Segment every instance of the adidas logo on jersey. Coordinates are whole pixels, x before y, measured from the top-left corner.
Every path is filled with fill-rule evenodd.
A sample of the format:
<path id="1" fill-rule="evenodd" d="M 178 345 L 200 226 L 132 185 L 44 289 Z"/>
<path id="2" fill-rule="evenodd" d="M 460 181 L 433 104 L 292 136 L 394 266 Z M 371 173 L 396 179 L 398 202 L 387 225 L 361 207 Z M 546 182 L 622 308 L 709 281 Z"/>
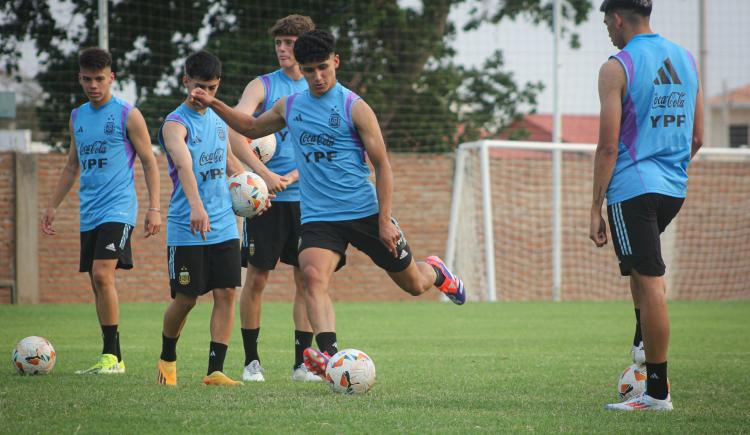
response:
<path id="1" fill-rule="evenodd" d="M 303 122 L 302 118 L 301 113 L 298 113 L 293 119 L 298 122 Z"/>
<path id="2" fill-rule="evenodd" d="M 105 245 L 105 249 L 109 250 L 113 252 L 116 252 L 116 249 L 114 243 L 111 243 L 106 246 Z"/>
<path id="3" fill-rule="evenodd" d="M 674 69 L 670 59 L 666 58 L 663 62 L 663 66 L 658 69 L 657 76 L 653 82 L 656 85 L 681 84 L 680 78 L 679 77 Z"/>

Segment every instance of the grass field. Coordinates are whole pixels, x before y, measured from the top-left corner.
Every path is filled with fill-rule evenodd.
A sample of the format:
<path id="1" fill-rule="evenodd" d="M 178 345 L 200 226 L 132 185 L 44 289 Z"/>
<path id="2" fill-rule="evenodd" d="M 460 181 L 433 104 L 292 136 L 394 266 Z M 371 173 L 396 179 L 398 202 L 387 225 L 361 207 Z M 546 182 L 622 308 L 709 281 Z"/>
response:
<path id="1" fill-rule="evenodd" d="M 93 305 L 0 306 L 0 349 L 7 358 L 0 371 L 0 430 L 4 433 L 385 433 L 515 433 L 519 432 L 622 433 L 747 433 L 750 429 L 750 301 L 733 302 L 672 302 L 670 308 L 673 332 L 669 366 L 675 411 L 667 414 L 615 413 L 603 410 L 603 405 L 615 399 L 616 378 L 629 362 L 629 348 L 634 320 L 630 303 L 621 302 L 511 303 L 454 305 L 435 302 L 393 303 L 338 303 L 337 310 L 340 348 L 355 347 L 367 351 L 377 365 L 378 384 L 365 396 L 338 396 L 321 384 L 301 384 L 288 381 L 293 360 L 291 304 L 265 304 L 260 351 L 268 382 L 235 388 L 206 387 L 200 383 L 207 366 L 209 303 L 199 304 L 192 313 L 178 345 L 178 388 L 155 386 L 155 364 L 160 351 L 163 304 L 125 304 L 122 308 L 121 332 L 123 353 L 128 373 L 122 376 L 77 376 L 72 373 L 91 364 L 102 349 Z M 51 340 L 58 353 L 57 366 L 49 376 L 18 377 L 10 362 L 14 342 L 27 335 L 42 335 Z M 235 328 L 224 369 L 239 378 L 243 356 L 239 327 Z"/>

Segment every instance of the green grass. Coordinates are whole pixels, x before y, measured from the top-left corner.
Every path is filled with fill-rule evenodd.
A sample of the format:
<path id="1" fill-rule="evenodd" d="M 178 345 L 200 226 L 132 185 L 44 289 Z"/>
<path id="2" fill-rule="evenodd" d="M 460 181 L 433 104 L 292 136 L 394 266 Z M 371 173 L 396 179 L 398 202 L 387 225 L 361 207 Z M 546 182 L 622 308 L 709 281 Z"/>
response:
<path id="1" fill-rule="evenodd" d="M 365 396 L 338 396 L 322 384 L 301 384 L 288 381 L 293 360 L 291 304 L 265 304 L 260 351 L 268 382 L 236 388 L 212 388 L 201 385 L 207 362 L 209 303 L 199 304 L 191 314 L 178 346 L 178 388 L 155 386 L 155 364 L 161 348 L 161 321 L 165 304 L 125 304 L 122 308 L 122 346 L 128 372 L 125 376 L 77 376 L 72 373 L 93 363 L 102 346 L 93 305 L 0 306 L 0 350 L 8 357 L 0 373 L 0 433 L 184 433 L 188 432 L 233 433 L 473 433 L 563 432 L 576 433 L 747 433 L 750 429 L 750 302 L 671 302 L 672 335 L 669 366 L 675 411 L 667 414 L 634 413 L 626 414 L 603 411 L 604 404 L 615 400 L 616 378 L 629 361 L 629 346 L 633 325 L 632 306 L 625 302 L 518 303 L 471 304 L 461 307 L 435 302 L 393 303 L 337 303 L 339 346 L 365 349 L 377 364 L 378 384 Z M 51 340 L 58 353 L 57 366 L 49 376 L 17 376 L 10 362 L 14 342 L 27 335 L 42 335 Z M 224 366 L 229 374 L 239 378 L 244 355 L 237 325 Z"/>

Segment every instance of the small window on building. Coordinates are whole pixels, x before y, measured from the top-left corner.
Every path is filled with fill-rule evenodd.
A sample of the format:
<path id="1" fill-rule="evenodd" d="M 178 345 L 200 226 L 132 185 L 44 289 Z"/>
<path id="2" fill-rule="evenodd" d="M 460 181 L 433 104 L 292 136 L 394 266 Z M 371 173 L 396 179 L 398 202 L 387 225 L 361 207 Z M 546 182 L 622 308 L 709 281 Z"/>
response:
<path id="1" fill-rule="evenodd" d="M 748 147 L 750 140 L 749 128 L 748 124 L 739 124 L 737 125 L 732 125 L 729 127 L 730 143 L 730 147 L 734 148 L 741 147 Z"/>

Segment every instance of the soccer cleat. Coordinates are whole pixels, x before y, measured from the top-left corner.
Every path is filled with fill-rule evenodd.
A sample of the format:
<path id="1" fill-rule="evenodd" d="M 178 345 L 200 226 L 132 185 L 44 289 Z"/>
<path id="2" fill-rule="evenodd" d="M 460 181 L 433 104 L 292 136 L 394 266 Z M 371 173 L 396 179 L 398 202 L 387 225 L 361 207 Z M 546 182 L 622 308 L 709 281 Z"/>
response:
<path id="1" fill-rule="evenodd" d="M 639 346 L 632 346 L 631 351 L 632 360 L 636 364 L 645 364 L 646 360 L 645 351 L 643 345 L 643 341 L 640 341 Z"/>
<path id="2" fill-rule="evenodd" d="M 265 382 L 264 373 L 264 369 L 260 365 L 259 360 L 252 360 L 249 364 L 245 366 L 243 371 L 242 378 L 243 381 Z"/>
<path id="3" fill-rule="evenodd" d="M 442 260 L 436 256 L 430 256 L 425 259 L 425 262 L 440 269 L 445 279 L 441 286 L 435 286 L 450 299 L 454 304 L 461 305 L 465 303 L 466 296 L 464 286 L 461 279 L 453 275 Z"/>
<path id="4" fill-rule="evenodd" d="M 233 380 L 220 371 L 215 371 L 208 375 L 203 378 L 203 382 L 205 385 L 226 386 L 234 386 L 243 385 L 242 381 L 237 381 Z"/>
<path id="5" fill-rule="evenodd" d="M 311 347 L 304 349 L 303 356 L 304 364 L 311 374 L 319 376 L 320 378 L 324 378 L 326 373 L 326 367 L 330 358 L 327 352 L 321 352 Z"/>
<path id="6" fill-rule="evenodd" d="M 673 407 L 670 394 L 663 400 L 655 399 L 644 392 L 639 395 L 629 400 L 619 403 L 607 404 L 604 409 L 619 411 L 669 411 L 673 410 Z"/>
<path id="7" fill-rule="evenodd" d="M 310 382 L 321 382 L 323 379 L 319 376 L 312 373 L 308 370 L 304 363 L 298 366 L 292 370 L 291 381 Z"/>
<path id="8" fill-rule="evenodd" d="M 158 373 L 157 380 L 157 384 L 164 385 L 172 386 L 176 386 L 177 382 L 176 365 L 176 361 L 165 361 L 160 359 L 157 365 Z"/>
<path id="9" fill-rule="evenodd" d="M 98 362 L 89 368 L 81 370 L 77 370 L 74 374 L 121 374 L 125 373 L 125 368 L 124 361 L 119 362 L 116 356 L 112 354 L 102 354 Z"/>

